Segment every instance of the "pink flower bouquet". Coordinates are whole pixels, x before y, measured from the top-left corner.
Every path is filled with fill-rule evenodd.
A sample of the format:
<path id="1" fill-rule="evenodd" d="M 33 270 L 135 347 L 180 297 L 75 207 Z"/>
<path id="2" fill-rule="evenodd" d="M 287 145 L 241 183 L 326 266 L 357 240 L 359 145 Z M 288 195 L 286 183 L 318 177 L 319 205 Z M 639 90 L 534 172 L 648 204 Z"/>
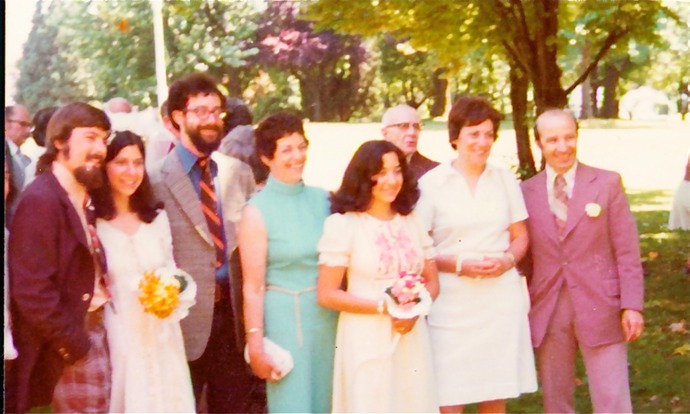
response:
<path id="1" fill-rule="evenodd" d="M 428 315 L 432 301 L 430 295 L 424 284 L 424 280 L 419 274 L 408 272 L 401 272 L 399 277 L 390 287 L 385 290 L 386 296 L 388 313 L 394 317 L 401 319 L 410 319 L 419 316 Z"/>

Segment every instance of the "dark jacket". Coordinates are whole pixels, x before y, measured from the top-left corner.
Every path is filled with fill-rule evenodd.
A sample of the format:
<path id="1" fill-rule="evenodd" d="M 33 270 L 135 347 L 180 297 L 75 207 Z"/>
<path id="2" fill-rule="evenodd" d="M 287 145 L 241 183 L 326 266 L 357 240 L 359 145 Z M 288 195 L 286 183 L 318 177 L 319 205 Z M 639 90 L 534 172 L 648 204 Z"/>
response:
<path id="1" fill-rule="evenodd" d="M 430 159 L 429 159 L 422 155 L 418 151 L 412 154 L 408 167 L 412 172 L 414 176 L 418 179 L 431 169 L 439 165 L 439 163 Z"/>
<path id="2" fill-rule="evenodd" d="M 23 193 L 11 223 L 8 247 L 8 257 L 14 340 L 19 354 L 15 364 L 18 410 L 23 412 L 34 406 L 50 404 L 54 388 L 66 364 L 71 364 L 86 355 L 90 347 L 89 337 L 85 327 L 85 317 L 93 294 L 95 275 L 94 265 L 84 229 L 77 213 L 64 190 L 52 173 L 44 173 L 36 178 Z"/>

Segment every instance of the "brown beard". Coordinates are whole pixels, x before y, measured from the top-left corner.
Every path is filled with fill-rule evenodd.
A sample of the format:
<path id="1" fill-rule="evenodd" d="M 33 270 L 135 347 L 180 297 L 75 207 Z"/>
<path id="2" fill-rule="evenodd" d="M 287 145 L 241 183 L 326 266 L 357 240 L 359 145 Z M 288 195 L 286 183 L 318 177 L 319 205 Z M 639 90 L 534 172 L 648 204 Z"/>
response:
<path id="1" fill-rule="evenodd" d="M 201 135 L 198 128 L 194 130 L 187 131 L 189 137 L 191 142 L 198 151 L 204 154 L 209 155 L 214 151 L 218 149 L 222 138 L 222 132 L 221 128 L 205 127 L 205 129 L 215 129 L 218 133 L 218 138 L 212 142 L 206 141 Z"/>
<path id="2" fill-rule="evenodd" d="M 103 173 L 101 168 L 94 168 L 90 169 L 83 165 L 81 165 L 74 170 L 73 174 L 76 180 L 80 183 L 85 186 L 87 190 L 92 190 L 100 188 L 103 184 Z"/>
<path id="3" fill-rule="evenodd" d="M 83 185 L 87 190 L 91 190 L 99 188 L 102 186 L 104 180 L 103 175 L 104 173 L 101 167 L 97 167 L 92 169 L 87 168 L 85 165 L 81 165 L 73 171 L 73 176 L 75 177 L 76 181 Z M 67 159 L 69 158 L 70 148 L 68 142 L 61 151 L 63 156 Z M 99 157 L 89 157 L 87 161 L 93 158 L 101 158 Z"/>

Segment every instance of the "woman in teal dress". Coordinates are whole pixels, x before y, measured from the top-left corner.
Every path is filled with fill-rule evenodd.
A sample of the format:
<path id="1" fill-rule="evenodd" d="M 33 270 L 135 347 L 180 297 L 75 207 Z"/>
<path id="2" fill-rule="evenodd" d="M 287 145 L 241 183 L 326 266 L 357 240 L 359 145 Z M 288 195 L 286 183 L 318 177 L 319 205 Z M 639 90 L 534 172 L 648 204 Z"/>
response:
<path id="1" fill-rule="evenodd" d="M 330 412 L 334 348 L 337 313 L 319 306 L 316 300 L 316 282 L 318 270 L 318 255 L 316 247 L 322 232 L 324 220 L 329 214 L 328 194 L 324 190 L 303 185 L 302 177 L 308 144 L 300 118 L 280 112 L 267 118 L 259 124 L 255 132 L 257 154 L 271 171 L 266 186 L 249 201 L 243 212 L 238 231 L 238 239 L 243 275 L 244 316 L 249 360 L 254 374 L 267 381 L 268 412 Z M 264 336 L 291 353 L 295 367 L 287 375 L 264 347 Z"/>

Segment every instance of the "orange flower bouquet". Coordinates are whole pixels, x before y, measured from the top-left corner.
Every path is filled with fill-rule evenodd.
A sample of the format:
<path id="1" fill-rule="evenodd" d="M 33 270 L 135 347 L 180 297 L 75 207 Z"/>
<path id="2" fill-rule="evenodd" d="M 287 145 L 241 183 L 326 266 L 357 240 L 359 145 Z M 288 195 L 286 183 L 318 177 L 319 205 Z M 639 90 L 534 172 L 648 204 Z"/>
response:
<path id="1" fill-rule="evenodd" d="M 153 271 L 145 272 L 142 277 L 138 282 L 137 287 L 139 294 L 138 298 L 143 307 L 145 312 L 150 313 L 162 319 L 171 317 L 171 315 L 176 319 L 180 320 L 187 315 L 190 307 L 195 304 L 196 285 L 190 275 L 178 268 L 161 268 Z"/>

